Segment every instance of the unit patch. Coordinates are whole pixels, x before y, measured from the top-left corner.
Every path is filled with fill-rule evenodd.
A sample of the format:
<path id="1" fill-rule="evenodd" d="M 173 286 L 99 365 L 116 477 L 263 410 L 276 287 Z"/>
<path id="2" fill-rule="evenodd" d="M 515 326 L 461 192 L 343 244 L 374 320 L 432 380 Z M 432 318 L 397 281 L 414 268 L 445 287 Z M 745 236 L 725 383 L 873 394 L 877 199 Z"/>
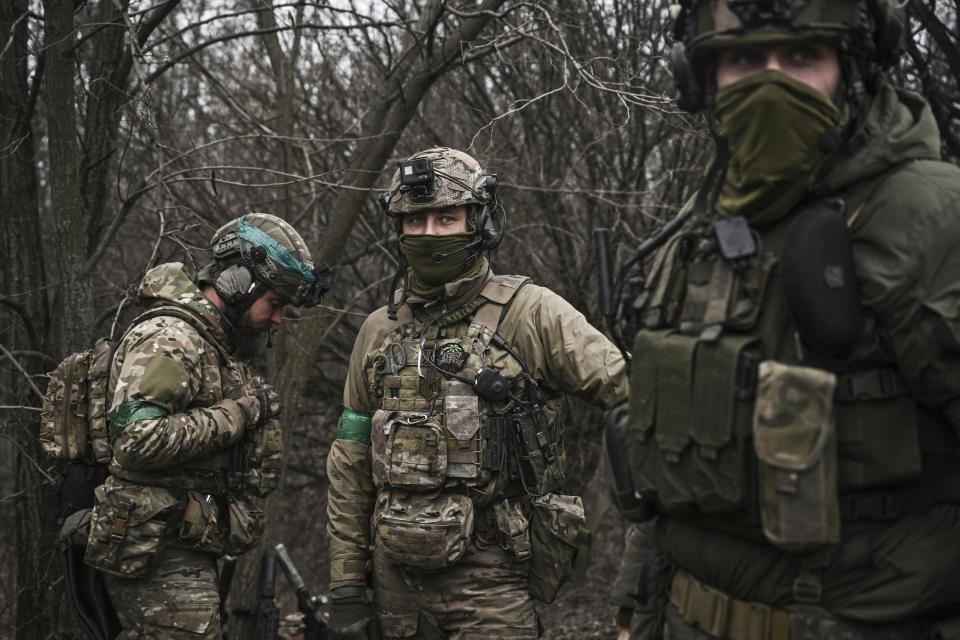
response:
<path id="1" fill-rule="evenodd" d="M 440 368 L 447 372 L 454 373 L 460 372 L 466 364 L 469 357 L 469 353 L 465 352 L 461 344 L 456 342 L 443 345 L 438 351 L 435 357 L 435 364 Z"/>

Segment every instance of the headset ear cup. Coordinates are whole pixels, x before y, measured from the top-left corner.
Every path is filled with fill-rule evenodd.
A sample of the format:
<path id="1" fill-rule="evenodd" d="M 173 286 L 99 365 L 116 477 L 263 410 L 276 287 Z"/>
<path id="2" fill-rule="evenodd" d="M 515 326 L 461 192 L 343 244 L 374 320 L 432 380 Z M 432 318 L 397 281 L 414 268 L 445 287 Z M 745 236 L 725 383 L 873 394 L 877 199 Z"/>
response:
<path id="1" fill-rule="evenodd" d="M 218 277 L 214 285 L 215 289 L 220 297 L 228 304 L 235 304 L 243 300 L 249 293 L 253 287 L 254 283 L 253 275 L 247 267 L 243 265 L 233 265 L 224 269 Z"/>
<path id="2" fill-rule="evenodd" d="M 703 90 L 695 75 L 693 68 L 686 53 L 686 49 L 683 43 L 677 42 L 672 45 L 669 55 L 670 66 L 679 95 L 678 105 L 681 109 L 693 113 L 699 112 L 705 109 Z"/>
<path id="3" fill-rule="evenodd" d="M 481 250 L 491 250 L 497 247 L 502 239 L 503 233 L 503 215 L 500 209 L 498 201 L 495 200 L 486 206 L 481 214 L 481 237 L 482 239 Z"/>

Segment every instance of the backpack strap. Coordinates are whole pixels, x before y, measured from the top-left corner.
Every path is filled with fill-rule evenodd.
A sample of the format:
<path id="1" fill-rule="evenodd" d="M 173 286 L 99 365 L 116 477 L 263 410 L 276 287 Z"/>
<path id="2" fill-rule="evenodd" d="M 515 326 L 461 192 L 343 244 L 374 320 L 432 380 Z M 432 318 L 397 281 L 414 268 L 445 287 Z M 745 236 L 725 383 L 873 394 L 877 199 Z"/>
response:
<path id="1" fill-rule="evenodd" d="M 209 330 L 197 315 L 181 307 L 173 305 L 160 305 L 149 309 L 135 318 L 118 342 L 121 343 L 132 328 L 148 320 L 160 317 L 173 317 L 184 321 L 197 331 L 204 340 L 212 344 L 216 349 L 222 363 L 227 361 L 230 355 L 226 348 Z"/>
<path id="2" fill-rule="evenodd" d="M 476 310 L 466 337 L 472 344 L 471 350 L 478 356 L 488 347 L 490 342 L 496 334 L 500 323 L 510 305 L 522 287 L 531 281 L 529 277 L 512 275 L 499 275 L 491 278 L 485 285 L 479 295 L 487 301 Z"/>

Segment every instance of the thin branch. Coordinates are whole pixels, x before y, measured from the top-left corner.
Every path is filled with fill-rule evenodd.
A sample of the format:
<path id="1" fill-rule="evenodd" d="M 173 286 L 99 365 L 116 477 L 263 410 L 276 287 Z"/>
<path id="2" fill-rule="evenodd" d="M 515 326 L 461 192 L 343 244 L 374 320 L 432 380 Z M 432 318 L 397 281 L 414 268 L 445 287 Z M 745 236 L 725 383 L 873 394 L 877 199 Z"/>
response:
<path id="1" fill-rule="evenodd" d="M 27 381 L 29 385 L 36 394 L 39 399 L 43 399 L 44 395 L 34 383 L 31 376 L 22 366 L 14 356 L 4 345 L 0 344 L 0 349 L 11 361 L 14 365 L 22 374 Z"/>

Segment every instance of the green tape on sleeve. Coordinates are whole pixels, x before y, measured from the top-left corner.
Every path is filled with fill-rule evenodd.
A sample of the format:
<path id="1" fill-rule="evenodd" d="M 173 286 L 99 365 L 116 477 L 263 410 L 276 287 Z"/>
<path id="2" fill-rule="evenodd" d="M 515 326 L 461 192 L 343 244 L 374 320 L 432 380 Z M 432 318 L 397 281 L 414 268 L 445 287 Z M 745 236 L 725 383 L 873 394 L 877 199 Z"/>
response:
<path id="1" fill-rule="evenodd" d="M 108 414 L 109 434 L 111 440 L 115 439 L 129 424 L 138 421 L 165 417 L 170 414 L 167 410 L 157 405 L 145 401 L 129 400 L 120 405 Z"/>
<path id="2" fill-rule="evenodd" d="M 339 420 L 336 439 L 350 440 L 366 444 L 370 444 L 370 436 L 372 425 L 372 415 L 358 413 L 345 408 Z"/>

